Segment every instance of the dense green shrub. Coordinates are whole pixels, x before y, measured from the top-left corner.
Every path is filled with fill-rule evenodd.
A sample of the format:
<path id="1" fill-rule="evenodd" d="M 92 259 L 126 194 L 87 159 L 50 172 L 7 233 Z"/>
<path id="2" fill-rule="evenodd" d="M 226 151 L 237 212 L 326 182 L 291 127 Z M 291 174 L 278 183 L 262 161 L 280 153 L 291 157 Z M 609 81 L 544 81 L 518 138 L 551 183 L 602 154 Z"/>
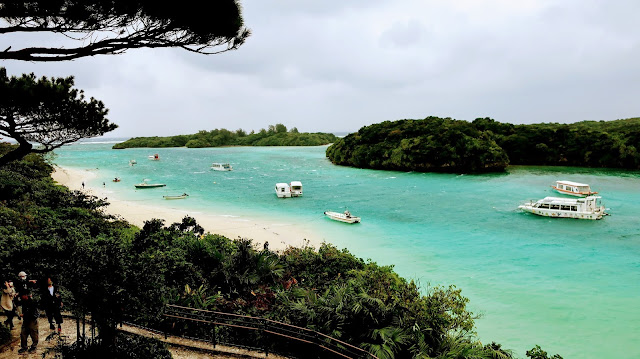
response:
<path id="1" fill-rule="evenodd" d="M 157 340 L 136 335 L 119 333 L 116 337 L 114 342 L 109 344 L 99 339 L 91 341 L 78 341 L 70 345 L 62 345 L 56 349 L 65 359 L 112 359 L 116 358 L 121 359 L 171 359 L 172 356 L 165 344 Z"/>
<path id="2" fill-rule="evenodd" d="M 337 139 L 335 135 L 328 133 L 299 133 L 297 129 L 293 127 L 288 133 L 285 126 L 281 124 L 270 126 L 269 131 L 263 129 L 257 133 L 246 134 L 246 132 L 240 129 L 234 132 L 224 129 L 217 129 L 209 131 L 200 131 L 196 134 L 171 136 L 167 137 L 136 137 L 121 143 L 115 144 L 112 148 L 117 149 L 144 147 L 178 147 L 197 148 L 227 146 L 315 146 L 328 144 L 333 142 Z"/>

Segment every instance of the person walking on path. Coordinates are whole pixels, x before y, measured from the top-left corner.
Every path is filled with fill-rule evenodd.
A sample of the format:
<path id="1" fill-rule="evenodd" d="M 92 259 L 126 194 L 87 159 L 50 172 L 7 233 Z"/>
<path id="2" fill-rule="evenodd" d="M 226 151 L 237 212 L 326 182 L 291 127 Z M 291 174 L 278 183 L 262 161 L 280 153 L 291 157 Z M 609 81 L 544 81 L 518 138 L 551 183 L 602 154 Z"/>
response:
<path id="1" fill-rule="evenodd" d="M 38 322 L 39 313 L 36 304 L 31 295 L 24 295 L 21 297 L 22 309 L 22 315 L 23 319 L 22 324 L 20 338 L 21 347 L 17 353 L 32 352 L 36 351 L 39 339 Z M 32 343 L 28 349 L 27 343 L 29 335 L 31 337 Z"/>
<path id="2" fill-rule="evenodd" d="M 15 283 L 15 289 L 17 293 L 16 301 L 18 312 L 21 318 L 22 311 L 21 304 L 21 299 L 23 295 L 31 295 L 31 289 L 36 286 L 36 280 L 27 280 L 27 276 L 26 272 L 22 271 L 18 275 L 18 279 Z"/>
<path id="3" fill-rule="evenodd" d="M 2 297 L 0 301 L 0 305 L 4 311 L 7 317 L 6 321 L 4 322 L 9 328 L 11 330 L 14 328 L 13 319 L 16 313 L 16 307 L 13 301 L 16 295 L 17 295 L 14 286 L 13 288 L 13 283 L 9 281 L 5 281 L 4 286 L 2 292 Z"/>
<path id="4" fill-rule="evenodd" d="M 61 325 L 63 321 L 61 314 L 61 309 L 63 305 L 61 297 L 58 291 L 58 286 L 53 286 L 53 280 L 49 277 L 47 280 L 47 286 L 42 293 L 41 300 L 44 305 L 44 308 L 50 325 L 50 329 L 55 329 L 54 322 L 54 318 L 57 325 L 58 332 L 61 332 Z"/>

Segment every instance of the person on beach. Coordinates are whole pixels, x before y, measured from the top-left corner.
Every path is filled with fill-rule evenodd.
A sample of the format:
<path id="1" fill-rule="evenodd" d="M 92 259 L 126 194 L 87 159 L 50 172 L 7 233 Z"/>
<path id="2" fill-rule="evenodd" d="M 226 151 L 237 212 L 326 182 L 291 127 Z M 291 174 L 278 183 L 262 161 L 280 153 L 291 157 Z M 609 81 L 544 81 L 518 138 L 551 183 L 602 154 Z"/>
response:
<path id="1" fill-rule="evenodd" d="M 4 312 L 7 317 L 6 321 L 4 322 L 9 328 L 11 330 L 14 328 L 13 319 L 16 314 L 16 307 L 13 301 L 17 294 L 13 285 L 13 282 L 5 281 L 2 293 L 2 297 L 0 301 L 0 305 L 4 311 Z"/>
<path id="2" fill-rule="evenodd" d="M 82 187 L 84 190 L 85 186 L 85 184 L 83 181 L 82 183 Z"/>
<path id="3" fill-rule="evenodd" d="M 17 353 L 32 352 L 36 351 L 37 345 L 39 340 L 38 323 L 39 312 L 36 304 L 31 295 L 21 295 L 22 311 L 22 319 L 23 319 L 20 336 L 21 346 Z M 27 342 L 30 335 L 32 342 L 31 347 L 27 349 Z"/>
<path id="4" fill-rule="evenodd" d="M 61 309 L 63 305 L 61 297 L 58 291 L 58 286 L 53 286 L 53 281 L 50 276 L 47 280 L 47 286 L 44 290 L 41 297 L 41 301 L 44 306 L 45 311 L 50 325 L 50 329 L 55 329 L 54 323 L 54 319 L 57 324 L 57 328 L 58 332 L 61 332 L 61 325 L 63 321 L 61 314 Z"/>

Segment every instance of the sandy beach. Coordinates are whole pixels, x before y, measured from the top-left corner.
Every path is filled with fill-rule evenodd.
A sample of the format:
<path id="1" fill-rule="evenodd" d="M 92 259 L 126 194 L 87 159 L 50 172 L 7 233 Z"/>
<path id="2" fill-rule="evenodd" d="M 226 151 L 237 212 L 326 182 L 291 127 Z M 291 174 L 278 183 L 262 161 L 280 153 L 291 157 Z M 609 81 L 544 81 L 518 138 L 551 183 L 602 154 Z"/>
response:
<path id="1" fill-rule="evenodd" d="M 155 218 L 165 220 L 165 225 L 180 221 L 187 215 L 192 217 L 209 233 L 223 235 L 231 239 L 240 238 L 251 238 L 258 248 L 262 248 L 265 241 L 269 242 L 269 248 L 277 251 L 285 249 L 290 246 L 302 247 L 306 244 L 318 248 L 324 240 L 320 235 L 315 234 L 299 225 L 278 220 L 277 224 L 265 220 L 249 218 L 233 218 L 226 216 L 201 213 L 190 213 L 182 209 L 172 209 L 169 205 L 160 207 L 114 198 L 112 194 L 102 187 L 92 187 L 88 185 L 97 175 L 95 170 L 85 170 L 56 167 L 52 177 L 57 183 L 65 186 L 72 190 L 80 190 L 87 194 L 107 199 L 110 205 L 103 209 L 107 213 L 120 217 L 141 228 L 145 221 Z"/>

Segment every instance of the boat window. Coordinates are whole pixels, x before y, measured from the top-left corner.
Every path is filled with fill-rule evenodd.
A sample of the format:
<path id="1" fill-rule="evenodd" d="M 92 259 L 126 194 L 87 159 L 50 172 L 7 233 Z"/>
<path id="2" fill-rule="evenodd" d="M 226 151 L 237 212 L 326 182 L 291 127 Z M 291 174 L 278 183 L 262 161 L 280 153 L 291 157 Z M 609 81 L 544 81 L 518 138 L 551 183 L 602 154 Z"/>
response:
<path id="1" fill-rule="evenodd" d="M 568 205 L 562 205 L 561 208 L 561 210 L 565 210 L 566 211 L 570 210 L 570 206 Z"/>
<path id="2" fill-rule="evenodd" d="M 539 208 L 542 208 L 549 209 L 549 204 L 540 204 Z"/>
<path id="3" fill-rule="evenodd" d="M 571 206 L 571 211 L 577 211 L 577 206 Z"/>
<path id="4" fill-rule="evenodd" d="M 560 208 L 560 206 L 555 204 L 551 204 L 550 207 L 550 209 L 555 210 L 559 210 Z"/>

